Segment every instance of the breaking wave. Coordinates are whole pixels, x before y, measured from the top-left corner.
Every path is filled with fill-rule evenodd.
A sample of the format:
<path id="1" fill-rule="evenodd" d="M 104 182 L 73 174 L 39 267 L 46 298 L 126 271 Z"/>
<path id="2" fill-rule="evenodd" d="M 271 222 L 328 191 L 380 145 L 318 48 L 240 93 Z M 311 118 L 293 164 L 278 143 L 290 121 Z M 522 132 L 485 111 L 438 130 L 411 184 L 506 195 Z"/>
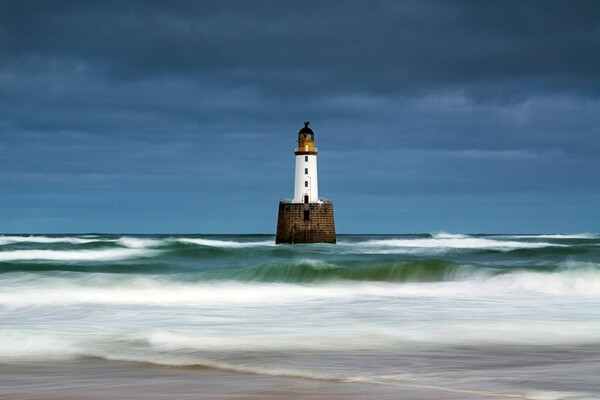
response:
<path id="1" fill-rule="evenodd" d="M 542 249 L 550 247 L 563 248 L 570 247 L 563 241 L 569 239 L 597 239 L 598 235 L 592 234 L 562 235 L 498 235 L 476 236 L 442 233 L 427 235 L 405 235 L 408 237 L 394 237 L 382 239 L 349 240 L 341 236 L 338 241 L 338 246 L 346 251 L 371 254 L 392 254 L 437 253 L 453 250 L 486 250 L 503 252 L 524 249 Z M 58 237 L 52 236 L 0 236 L 0 246 L 20 244 L 69 245 L 80 246 L 84 245 L 109 246 L 115 246 L 132 249 L 175 249 L 179 246 L 197 246 L 201 248 L 222 249 L 242 249 L 284 247 L 288 246 L 276 246 L 273 238 L 261 240 L 227 240 L 203 237 L 165 236 L 160 238 L 152 237 L 120 236 L 122 237 L 82 235 Z M 559 242 L 545 241 L 543 239 L 557 240 Z"/>
<path id="2" fill-rule="evenodd" d="M 50 244 L 57 243 L 80 244 L 84 244 L 99 241 L 95 238 L 83 237 L 59 237 L 37 236 L 0 236 L 0 245 L 3 245 L 17 243 L 29 243 Z"/>
<path id="3" fill-rule="evenodd" d="M 286 264 L 273 264 L 254 266 L 241 269 L 205 274 L 204 277 L 208 279 L 222 279 L 246 281 L 277 282 L 302 283 L 337 280 L 350 281 L 406 282 L 417 281 L 437 281 L 454 280 L 470 276 L 478 276 L 490 272 L 469 266 L 442 261 L 411 261 L 395 263 L 370 265 L 366 264 L 361 264 L 350 266 L 345 266 L 308 259 Z"/>
<path id="4" fill-rule="evenodd" d="M 203 238 L 177 237 L 151 238 L 128 236 L 117 237 L 119 238 L 85 235 L 81 236 L 60 237 L 48 236 L 0 236 L 0 246 L 5 245 L 21 243 L 44 244 L 70 244 L 77 245 L 94 243 L 101 244 L 115 244 L 119 246 L 131 248 L 147 248 L 168 246 L 174 244 L 189 244 L 210 247 L 235 248 L 266 246 L 275 246 L 274 240 L 254 241 L 238 241 Z"/>
<path id="5" fill-rule="evenodd" d="M 521 235 L 501 235 L 505 238 L 524 239 L 599 239 L 600 235 L 591 233 L 582 233 L 578 234 L 545 234 L 529 235 L 525 234 Z"/>
<path id="6" fill-rule="evenodd" d="M 52 261 L 56 262 L 65 261 L 65 262 L 72 261 L 104 261 L 121 260 L 140 257 L 150 257 L 156 254 L 156 251 L 143 249 L 124 249 L 112 248 L 114 249 L 92 250 L 20 250 L 4 251 L 0 252 L 0 262 L 29 261 Z"/>
<path id="7" fill-rule="evenodd" d="M 268 246 L 275 246 L 274 240 L 269 240 L 258 242 L 247 242 L 229 241 L 209 239 L 191 238 L 177 238 L 175 239 L 169 239 L 170 242 L 182 243 L 187 244 L 194 244 L 202 246 L 214 247 L 231 248 L 243 248 L 247 247 Z"/>
<path id="8" fill-rule="evenodd" d="M 262 281 L 222 280 L 199 280 L 178 276 L 71 273 L 43 276 L 18 273 L 5 274 L 0 281 L 0 305 L 75 304 L 150 305 L 172 305 L 187 306 L 213 304 L 279 304 L 291 301 L 347 299 L 359 299 L 371 296 L 386 298 L 479 298 L 512 295 L 600 296 L 600 267 L 596 264 L 551 272 L 517 271 L 492 274 L 458 266 L 430 265 L 433 278 L 423 271 L 411 274 L 410 265 L 391 267 L 399 269 L 393 281 L 386 276 L 390 271 L 384 272 L 345 271 L 354 281 L 340 276 L 340 271 L 318 282 L 312 270 L 310 282 L 305 276 L 290 283 L 291 277 L 269 276 L 272 271 L 262 271 Z"/>
<path id="9" fill-rule="evenodd" d="M 561 244 L 545 242 L 526 242 L 503 240 L 499 240 L 477 237 L 469 237 L 461 235 L 442 235 L 430 238 L 416 239 L 394 239 L 370 240 L 360 244 L 366 248 L 379 248 L 371 250 L 372 252 L 383 253 L 392 253 L 397 249 L 437 249 L 441 250 L 450 249 L 476 249 L 506 251 L 518 249 L 532 249 L 548 247 L 565 247 Z"/>

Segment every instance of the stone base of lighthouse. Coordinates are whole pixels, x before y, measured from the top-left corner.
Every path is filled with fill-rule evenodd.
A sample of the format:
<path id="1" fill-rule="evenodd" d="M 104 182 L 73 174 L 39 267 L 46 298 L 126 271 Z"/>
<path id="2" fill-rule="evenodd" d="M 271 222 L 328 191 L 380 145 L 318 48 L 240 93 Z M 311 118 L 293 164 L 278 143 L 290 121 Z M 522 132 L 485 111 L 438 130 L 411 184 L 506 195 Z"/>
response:
<path id="1" fill-rule="evenodd" d="M 333 202 L 313 203 L 294 203 L 281 201 L 279 205 L 276 240 L 276 244 L 285 243 L 291 244 L 306 243 L 336 243 L 336 238 L 333 207 Z"/>

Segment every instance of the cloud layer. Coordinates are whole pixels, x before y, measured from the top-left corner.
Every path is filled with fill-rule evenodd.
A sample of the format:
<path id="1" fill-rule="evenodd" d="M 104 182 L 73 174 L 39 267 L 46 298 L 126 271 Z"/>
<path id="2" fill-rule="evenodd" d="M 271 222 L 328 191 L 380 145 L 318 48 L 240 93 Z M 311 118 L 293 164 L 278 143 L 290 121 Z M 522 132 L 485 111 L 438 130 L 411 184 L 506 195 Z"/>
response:
<path id="1" fill-rule="evenodd" d="M 398 232 L 435 230 L 476 231 L 597 231 L 600 167 L 600 7 L 596 1 L 560 2 L 547 1 L 459 2 L 430 1 L 208 2 L 6 2 L 0 5 L 0 173 L 3 231 L 273 232 L 277 199 L 292 194 L 294 134 L 308 118 L 317 134 L 322 195 L 334 198 L 341 232 Z"/>

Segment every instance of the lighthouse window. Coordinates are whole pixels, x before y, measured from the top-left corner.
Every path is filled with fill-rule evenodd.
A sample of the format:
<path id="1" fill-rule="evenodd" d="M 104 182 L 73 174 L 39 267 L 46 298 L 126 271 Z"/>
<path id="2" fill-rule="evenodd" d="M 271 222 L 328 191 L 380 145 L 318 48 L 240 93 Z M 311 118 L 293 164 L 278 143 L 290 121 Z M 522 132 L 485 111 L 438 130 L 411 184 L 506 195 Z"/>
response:
<path id="1" fill-rule="evenodd" d="M 308 187 L 308 181 L 305 181 L 305 187 Z"/>
<path id="2" fill-rule="evenodd" d="M 305 162 L 308 162 L 308 156 L 305 156 Z"/>
<path id="3" fill-rule="evenodd" d="M 305 168 L 305 174 L 308 174 L 308 168 Z"/>

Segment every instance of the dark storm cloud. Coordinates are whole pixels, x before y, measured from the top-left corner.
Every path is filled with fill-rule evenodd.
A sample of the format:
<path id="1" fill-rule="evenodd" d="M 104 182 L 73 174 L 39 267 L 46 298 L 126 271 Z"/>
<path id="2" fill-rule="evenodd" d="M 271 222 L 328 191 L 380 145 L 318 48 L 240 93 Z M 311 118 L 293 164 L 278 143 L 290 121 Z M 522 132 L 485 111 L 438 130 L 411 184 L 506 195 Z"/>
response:
<path id="1" fill-rule="evenodd" d="M 43 209 L 49 221 L 64 221 L 71 226 L 86 226 L 81 217 L 97 210 L 107 221 L 105 230 L 115 230 L 113 212 L 140 229 L 155 229 L 138 221 L 148 212 L 164 216 L 157 223 L 175 230 L 193 225 L 182 211 L 168 211 L 159 205 L 178 203 L 213 230 L 235 231 L 241 219 L 249 225 L 243 229 L 271 232 L 272 200 L 290 193 L 292 160 L 288 151 L 299 123 L 312 119 L 323 155 L 320 164 L 321 186 L 342 205 L 356 199 L 356 182 L 361 182 L 360 195 L 388 205 L 410 194 L 430 205 L 434 195 L 442 205 L 446 196 L 488 196 L 506 199 L 513 193 L 544 197 L 551 193 L 578 192 L 588 205 L 600 186 L 600 21 L 599 1 L 366 1 L 239 1 L 235 2 L 91 1 L 5 1 L 0 4 L 0 182 L 7 190 L 4 194 L 4 216 L 23 214 L 18 221 L 31 221 L 26 210 Z M 63 204 L 77 205 L 74 212 L 61 210 Z M 234 202 L 240 195 L 248 201 L 244 206 Z M 354 232 L 369 222 L 358 219 Z"/>
<path id="2" fill-rule="evenodd" d="M 492 83 L 511 84 L 487 92 L 509 92 L 524 84 L 534 89 L 575 90 L 584 93 L 598 93 L 600 34 L 599 30 L 600 6 L 596 1 L 554 2 L 547 1 L 457 2 L 263 2 L 50 2 L 21 2 L 3 4 L 1 11 L 3 62 L 14 61 L 16 65 L 38 60 L 40 69 L 61 60 L 125 79 L 143 76 L 182 75 L 193 78 L 206 74 L 225 85 L 248 86 L 285 95 L 303 95 L 313 92 L 347 91 L 392 92 L 406 88 L 421 89 L 441 85 L 480 84 L 481 95 L 486 95 L 486 86 Z"/>
<path id="3" fill-rule="evenodd" d="M 499 104 L 509 111 L 532 99 L 548 103 L 545 97 L 559 95 L 578 103 L 600 97 L 600 7 L 597 2 L 357 2 L 146 2 L 22 2 L 4 2 L 0 9 L 1 77 L 2 97 L 6 99 L 2 111 L 18 124 L 35 129 L 52 126 L 73 129 L 101 129 L 108 124 L 115 132 L 160 115 L 174 119 L 217 125 L 232 115 L 237 122 L 251 125 L 259 121 L 285 121 L 290 109 L 302 109 L 314 119 L 354 120 L 355 125 L 374 123 L 368 105 L 373 101 L 379 114 L 385 110 L 395 120 L 418 96 L 443 95 L 451 102 L 463 98 L 473 105 Z M 429 112 L 438 112 L 439 98 Z M 453 138 L 461 147 L 466 139 Z M 389 127 L 385 114 L 378 118 Z"/>

